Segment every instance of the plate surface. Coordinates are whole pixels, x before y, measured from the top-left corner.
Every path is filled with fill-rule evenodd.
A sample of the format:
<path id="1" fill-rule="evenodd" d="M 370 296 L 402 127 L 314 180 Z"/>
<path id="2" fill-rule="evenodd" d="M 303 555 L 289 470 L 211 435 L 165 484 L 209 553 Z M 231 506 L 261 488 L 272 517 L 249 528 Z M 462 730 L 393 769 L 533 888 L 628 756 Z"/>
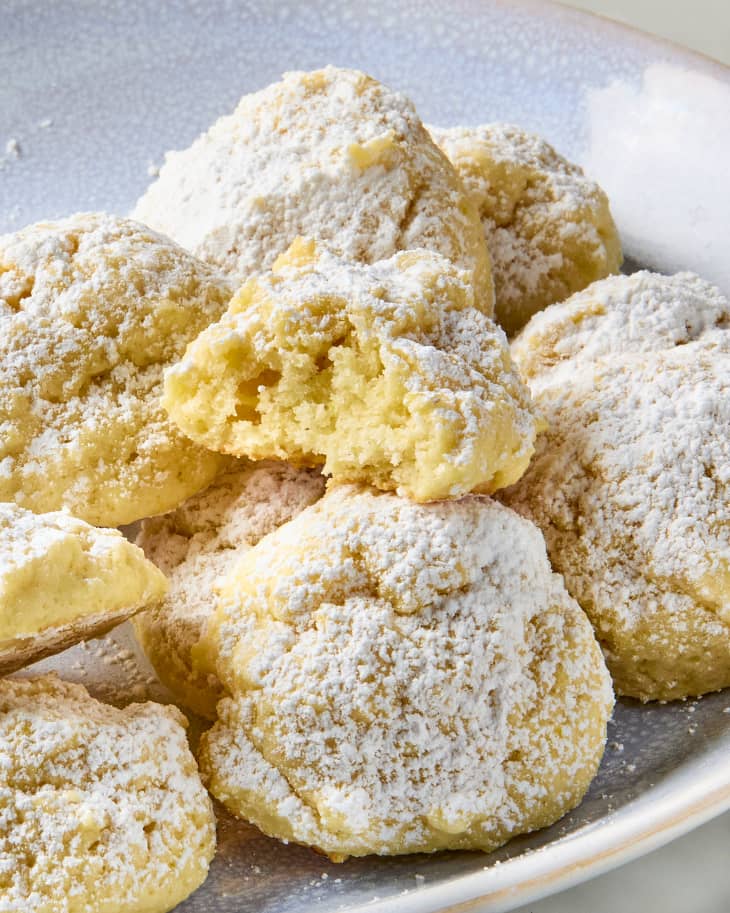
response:
<path id="1" fill-rule="evenodd" d="M 693 268 L 730 292 L 729 224 L 730 72 L 720 65 L 610 23 L 549 4 L 487 0 L 427 0 L 351 2 L 211 2 L 139 0 L 53 4 L 4 0 L 0 9 L 0 231 L 86 208 L 128 212 L 168 148 L 183 148 L 216 117 L 229 111 L 242 93 L 263 87 L 286 69 L 309 69 L 328 62 L 362 68 L 412 96 L 425 120 L 442 125 L 510 120 L 543 134 L 563 152 L 586 166 L 608 191 L 631 264 L 667 270 Z M 357 860 L 336 866 L 304 849 L 284 846 L 221 814 L 218 853 L 205 886 L 178 909 L 187 913 L 288 913 L 366 909 L 374 911 L 506 910 L 589 877 L 660 845 L 730 806 L 730 692 L 690 702 L 642 707 L 629 701 L 618 704 L 600 774 L 581 807 L 550 829 L 515 841 L 490 856 L 472 853 Z M 106 699 L 164 698 L 124 625 L 106 640 L 75 648 L 42 668 L 56 668 Z"/>

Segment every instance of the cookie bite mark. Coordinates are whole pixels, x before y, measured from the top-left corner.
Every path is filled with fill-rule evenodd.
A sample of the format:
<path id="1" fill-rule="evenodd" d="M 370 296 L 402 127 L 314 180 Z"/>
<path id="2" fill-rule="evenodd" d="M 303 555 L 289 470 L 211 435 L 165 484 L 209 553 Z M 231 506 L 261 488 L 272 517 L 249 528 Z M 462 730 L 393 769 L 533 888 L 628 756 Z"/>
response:
<path id="1" fill-rule="evenodd" d="M 525 389 L 511 363 L 504 333 L 476 307 L 470 279 L 443 257 L 423 250 L 407 251 L 369 267 L 345 261 L 309 241 L 298 240 L 287 255 L 278 259 L 272 272 L 249 280 L 233 299 L 226 315 L 190 345 L 183 360 L 166 374 L 163 404 L 179 427 L 194 440 L 215 450 L 256 459 L 287 459 L 301 465 L 320 465 L 336 481 L 360 481 L 422 501 L 458 497 L 469 491 L 489 492 L 516 481 L 528 465 L 538 424 Z"/>
<path id="2" fill-rule="evenodd" d="M 167 581 L 163 573 L 144 557 L 143 552 L 129 542 L 117 530 L 99 529 L 61 512 L 38 515 L 11 504 L 0 504 L 0 673 L 6 674 L 65 648 L 81 640 L 99 636 L 142 609 L 160 602 L 167 591 Z"/>

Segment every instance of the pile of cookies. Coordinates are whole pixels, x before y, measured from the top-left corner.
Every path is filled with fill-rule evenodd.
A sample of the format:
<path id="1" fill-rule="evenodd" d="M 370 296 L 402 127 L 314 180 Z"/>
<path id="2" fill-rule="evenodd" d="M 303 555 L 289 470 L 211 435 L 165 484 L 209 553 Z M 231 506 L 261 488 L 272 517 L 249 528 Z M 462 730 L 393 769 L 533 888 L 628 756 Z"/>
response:
<path id="1" fill-rule="evenodd" d="M 183 152 L 172 153 L 129 220 L 102 214 L 79 215 L 0 237 L 0 668 L 6 674 L 132 617 L 138 641 L 181 707 L 210 721 L 192 758 L 180 709 L 150 703 L 111 708 L 55 676 L 0 679 L 0 906 L 6 910 L 56 912 L 169 909 L 203 882 L 216 845 L 211 796 L 273 837 L 310 846 L 337 861 L 355 855 L 494 848 L 515 835 L 551 824 L 581 800 L 601 761 L 614 691 L 646 700 L 681 698 L 730 685 L 730 303 L 692 274 L 619 276 L 621 247 L 604 192 L 544 142 L 515 127 L 425 128 L 410 101 L 360 72 L 331 68 L 290 75 L 242 102 Z M 113 528 L 142 520 L 135 546 Z"/>

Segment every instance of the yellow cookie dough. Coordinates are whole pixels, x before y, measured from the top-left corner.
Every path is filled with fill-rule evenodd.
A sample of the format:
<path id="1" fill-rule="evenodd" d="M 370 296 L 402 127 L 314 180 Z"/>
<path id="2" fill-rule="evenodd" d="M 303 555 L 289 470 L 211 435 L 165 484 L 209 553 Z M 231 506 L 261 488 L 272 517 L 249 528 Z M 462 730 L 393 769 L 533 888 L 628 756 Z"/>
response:
<path id="1" fill-rule="evenodd" d="M 218 581 L 242 553 L 321 496 L 324 491 L 324 479 L 318 471 L 295 468 L 286 463 L 262 462 L 241 464 L 215 480 L 210 487 L 167 515 L 143 521 L 137 541 L 151 560 L 170 577 L 170 591 L 160 608 L 135 616 L 134 623 L 136 635 L 161 680 L 175 695 L 180 702 L 202 716 L 214 719 L 222 690 L 216 676 L 195 666 L 192 654 L 214 610 Z"/>
<path id="2" fill-rule="evenodd" d="M 4 674 L 64 648 L 83 639 L 100 635 L 143 608 L 161 600 L 167 591 L 166 577 L 116 530 L 98 529 L 61 512 L 38 515 L 12 504 L 0 503 L 0 674 Z"/>
<path id="3" fill-rule="evenodd" d="M 488 124 L 477 127 L 429 128 L 431 135 L 453 163 L 479 213 L 491 257 L 496 299 L 496 318 L 510 335 L 516 332 L 536 312 L 620 268 L 622 257 L 620 242 L 605 193 L 576 166 L 559 155 L 547 142 L 513 125 Z"/>
<path id="4" fill-rule="evenodd" d="M 524 472 L 532 452 L 537 423 L 525 388 L 512 365 L 503 331 L 473 305 L 474 297 L 469 278 L 441 256 L 425 251 L 408 251 L 370 266 L 349 263 L 300 238 L 268 274 L 249 280 L 233 299 L 226 314 L 189 346 L 183 360 L 166 373 L 164 404 L 174 422 L 192 439 L 213 449 L 255 459 L 280 458 L 307 465 L 324 464 L 324 472 L 337 481 L 362 481 L 421 501 L 460 496 L 472 490 L 488 492 L 513 482 Z"/>
<path id="5" fill-rule="evenodd" d="M 57 222 L 39 223 L 0 238 L 0 501 L 12 501 L 39 513 L 63 508 L 97 526 L 115 526 L 170 509 L 209 483 L 220 468 L 220 458 L 192 444 L 169 422 L 159 402 L 163 367 L 181 356 L 187 343 L 224 311 L 231 291 L 209 268 L 171 242 L 135 223 L 102 214 L 82 214 Z"/>
<path id="6" fill-rule="evenodd" d="M 137 203 L 133 216 L 163 232 L 240 283 L 269 267 L 299 234 L 318 238 L 348 259 L 368 263 L 386 259 L 398 251 L 420 247 L 439 252 L 473 274 L 478 306 L 491 315 L 494 299 L 488 255 L 478 216 L 452 166 L 432 141 L 409 100 L 361 72 L 329 66 L 318 71 L 286 73 L 281 81 L 241 99 L 233 115 L 222 117 L 185 151 L 168 153 L 158 178 Z"/>
<path id="7" fill-rule="evenodd" d="M 686 290 L 701 291 L 700 281 L 688 276 L 632 278 L 634 290 L 642 288 L 648 297 L 636 312 L 636 324 L 624 313 L 613 284 L 556 307 L 554 333 L 548 328 L 553 308 L 529 324 L 517 350 L 526 352 L 531 365 L 533 393 L 549 424 L 528 472 L 517 485 L 499 494 L 506 503 L 542 527 L 553 566 L 564 575 L 567 588 L 590 615 L 618 692 L 645 700 L 682 698 L 730 686 L 730 331 L 722 328 L 730 312 L 716 291 L 703 310 Z M 578 330 L 562 344 L 559 327 L 574 323 Z"/>
<path id="8" fill-rule="evenodd" d="M 219 607 L 203 641 L 203 655 L 214 665 L 229 696 L 219 703 L 219 719 L 203 738 L 200 764 L 210 789 L 230 810 L 280 839 L 311 845 L 338 861 L 350 855 L 428 852 L 451 848 L 491 850 L 516 834 L 550 824 L 579 802 L 599 766 L 613 701 L 608 675 L 587 619 L 550 568 L 540 531 L 495 501 L 476 496 L 424 505 L 364 488 L 340 485 L 240 557 L 222 587 Z"/>
<path id="9" fill-rule="evenodd" d="M 184 716 L 175 708 L 149 703 L 132 705 L 122 710 L 95 701 L 81 685 L 64 683 L 52 675 L 32 680 L 0 680 L 0 908 L 7 913 L 166 913 L 204 882 L 215 847 L 215 824 L 212 808 L 187 745 Z"/>

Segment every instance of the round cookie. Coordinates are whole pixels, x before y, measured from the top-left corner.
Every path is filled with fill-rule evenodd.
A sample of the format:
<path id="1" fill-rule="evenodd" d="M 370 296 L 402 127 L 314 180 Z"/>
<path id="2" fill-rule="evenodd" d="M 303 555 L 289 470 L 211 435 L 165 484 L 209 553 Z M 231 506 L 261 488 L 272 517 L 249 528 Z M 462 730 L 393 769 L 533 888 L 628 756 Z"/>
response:
<path id="1" fill-rule="evenodd" d="M 318 499 L 324 493 L 324 479 L 317 471 L 295 468 L 286 463 L 264 462 L 252 464 L 245 463 L 219 477 L 207 489 L 167 515 L 143 521 L 137 541 L 147 556 L 170 577 L 170 591 L 160 608 L 136 616 L 133 623 L 137 637 L 160 679 L 184 705 L 202 716 L 214 719 L 222 688 L 214 674 L 198 670 L 193 660 L 193 653 L 214 610 L 217 584 L 244 551 Z"/>
<path id="2" fill-rule="evenodd" d="M 95 701 L 81 685 L 65 683 L 53 675 L 32 680 L 0 680 L 0 803 L 3 809 L 0 830 L 0 895 L 3 911 L 22 913 L 164 913 L 183 900 L 204 881 L 215 847 L 215 822 L 210 801 L 202 785 L 186 740 L 184 716 L 175 708 L 149 703 L 132 705 L 122 710 Z"/>
<path id="3" fill-rule="evenodd" d="M 575 370 L 582 365 L 613 354 L 649 352 L 681 345 L 698 338 L 709 328 L 730 328 L 730 302 L 714 285 L 687 271 L 668 276 L 642 270 L 629 276 L 617 275 L 595 282 L 584 290 L 536 315 L 512 343 L 512 355 L 519 365 L 521 374 L 529 383 L 556 382 L 559 373 L 566 383 Z"/>
<path id="4" fill-rule="evenodd" d="M 513 125 L 489 124 L 476 127 L 428 128 L 432 136 L 454 165 L 479 213 L 491 257 L 497 319 L 511 336 L 536 312 L 620 268 L 622 257 L 620 242 L 605 193 L 576 166 L 561 156 L 544 140 Z"/>
<path id="5" fill-rule="evenodd" d="M 455 497 L 471 491 L 489 492 L 517 480 L 529 462 L 538 425 L 525 387 L 512 364 L 504 332 L 476 307 L 469 277 L 441 256 L 424 250 L 403 252 L 371 266 L 346 261 L 299 238 L 269 273 L 250 279 L 232 300 L 227 313 L 190 344 L 183 359 L 166 373 L 163 403 L 173 421 L 194 441 L 215 450 L 255 459 L 287 459 L 302 465 L 324 464 L 324 472 L 336 481 L 360 481 L 422 501 Z"/>
<path id="6" fill-rule="evenodd" d="M 220 469 L 220 458 L 191 443 L 169 422 L 159 402 L 163 368 L 181 356 L 187 343 L 223 312 L 232 292 L 208 267 L 171 242 L 136 223 L 101 214 L 80 214 L 58 222 L 38 223 L 0 239 L 0 498 L 41 513 L 63 508 L 88 522 L 104 526 L 115 526 L 170 509 L 207 484 Z"/>
<path id="7" fill-rule="evenodd" d="M 99 636 L 143 608 L 160 601 L 168 590 L 165 576 L 116 530 L 99 529 L 61 512 L 38 515 L 10 503 L 0 503 L 0 674 L 5 674 L 65 648 L 83 639 Z"/>
<path id="8" fill-rule="evenodd" d="M 203 738 L 199 763 L 210 789 L 229 809 L 277 838 L 313 846 L 337 861 L 352 855 L 428 852 L 451 848 L 491 850 L 514 835 L 550 824 L 579 802 L 599 766 L 613 701 L 608 675 L 588 620 L 550 568 L 540 530 L 503 506 L 482 496 L 422 505 L 370 489 L 340 485 L 242 556 L 221 588 L 220 602 L 200 653 L 215 667 L 229 696 L 219 703 L 219 719 Z"/>
<path id="9" fill-rule="evenodd" d="M 517 485 L 501 493 L 502 500 L 542 528 L 553 567 L 564 575 L 567 588 L 590 616 L 618 692 L 644 700 L 680 698 L 730 686 L 730 410 L 730 331 L 707 328 L 698 338 L 672 348 L 611 354 L 597 358 L 564 362 L 560 370 L 538 376 L 532 390 L 549 426 L 529 470 Z"/>
<path id="10" fill-rule="evenodd" d="M 240 283 L 268 268 L 299 234 L 317 238 L 349 260 L 370 263 L 387 258 L 401 250 L 422 247 L 438 252 L 472 273 L 479 307 L 492 314 L 494 295 L 486 246 L 477 215 L 452 166 L 432 141 L 409 100 L 361 72 L 329 66 L 313 72 L 292 72 L 263 90 L 243 97 L 232 115 L 222 117 L 185 151 L 168 153 L 158 178 L 137 203 L 133 216 L 163 232 Z"/>

